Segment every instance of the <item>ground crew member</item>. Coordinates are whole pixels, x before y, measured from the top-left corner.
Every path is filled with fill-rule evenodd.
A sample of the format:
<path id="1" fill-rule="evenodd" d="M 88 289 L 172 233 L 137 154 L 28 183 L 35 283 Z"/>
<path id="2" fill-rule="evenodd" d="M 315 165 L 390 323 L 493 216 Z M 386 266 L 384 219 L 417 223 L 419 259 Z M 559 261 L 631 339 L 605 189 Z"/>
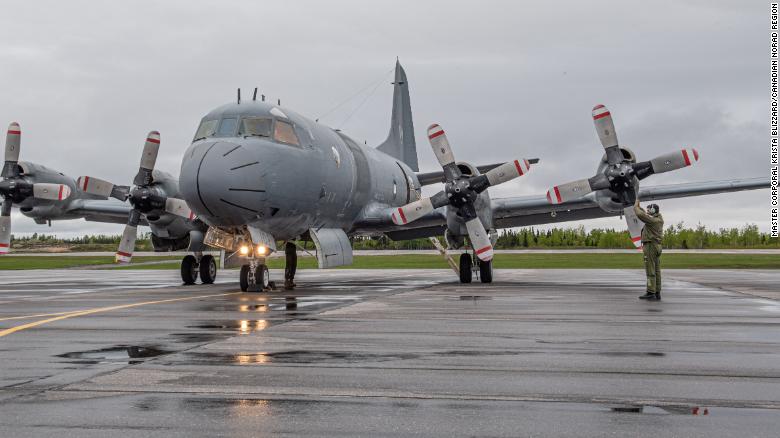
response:
<path id="1" fill-rule="evenodd" d="M 638 218 L 645 224 L 641 233 L 641 239 L 643 246 L 644 260 L 647 279 L 647 287 L 646 294 L 638 298 L 653 301 L 657 301 L 661 300 L 661 277 L 660 258 L 662 251 L 663 218 L 660 213 L 658 205 L 652 204 L 647 206 L 647 212 L 640 207 L 638 198 L 634 205 L 634 210 Z"/>

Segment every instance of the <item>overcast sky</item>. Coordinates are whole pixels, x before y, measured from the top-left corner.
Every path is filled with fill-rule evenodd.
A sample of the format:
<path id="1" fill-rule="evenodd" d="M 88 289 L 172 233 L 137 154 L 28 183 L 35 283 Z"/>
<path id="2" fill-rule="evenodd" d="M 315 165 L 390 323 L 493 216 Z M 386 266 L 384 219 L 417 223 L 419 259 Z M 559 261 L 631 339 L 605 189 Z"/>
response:
<path id="1" fill-rule="evenodd" d="M 452 1 L 312 1 L 256 2 L 244 1 L 86 2 L 70 1 L 17 2 L 0 16 L 0 122 L 18 121 L 23 128 L 22 159 L 41 163 L 75 177 L 86 173 L 127 185 L 135 174 L 146 132 L 159 129 L 163 139 L 157 167 L 178 175 L 180 160 L 202 116 L 215 106 L 234 100 L 237 86 L 250 96 L 252 87 L 302 114 L 316 118 L 369 84 L 382 83 L 351 118 L 347 118 L 369 93 L 363 94 L 320 121 L 376 146 L 388 135 L 392 90 L 390 72 L 398 55 L 408 74 L 421 170 L 436 170 L 437 164 L 425 138 L 425 127 L 436 121 L 446 128 L 457 159 L 481 165 L 521 157 L 539 157 L 542 161 L 529 175 L 490 191 L 493 197 L 544 194 L 550 185 L 592 176 L 603 151 L 594 131 L 590 111 L 599 102 L 611 109 L 621 143 L 633 149 L 641 161 L 681 147 L 696 147 L 702 156 L 697 166 L 644 180 L 646 185 L 768 175 L 768 3 L 710 1 L 469 2 L 469 7 Z M 702 223 L 715 228 L 754 223 L 767 230 L 769 190 L 660 202 L 667 223 Z M 122 226 L 69 220 L 42 227 L 14 212 L 14 233 L 48 232 L 63 236 L 87 233 L 121 233 Z M 582 222 L 587 227 L 623 227 L 618 218 Z"/>

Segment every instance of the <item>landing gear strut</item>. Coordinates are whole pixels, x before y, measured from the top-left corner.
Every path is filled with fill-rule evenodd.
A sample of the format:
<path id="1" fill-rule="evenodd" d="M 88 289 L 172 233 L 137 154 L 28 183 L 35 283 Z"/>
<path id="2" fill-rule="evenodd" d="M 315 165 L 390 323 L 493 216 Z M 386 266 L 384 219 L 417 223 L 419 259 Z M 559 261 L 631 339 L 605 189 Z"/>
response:
<path id="1" fill-rule="evenodd" d="M 217 272 L 217 266 L 216 261 L 212 255 L 202 255 L 200 252 L 195 255 L 188 255 L 184 257 L 181 263 L 181 277 L 184 284 L 189 286 L 196 283 L 199 273 L 202 284 L 212 284 L 215 280 Z"/>

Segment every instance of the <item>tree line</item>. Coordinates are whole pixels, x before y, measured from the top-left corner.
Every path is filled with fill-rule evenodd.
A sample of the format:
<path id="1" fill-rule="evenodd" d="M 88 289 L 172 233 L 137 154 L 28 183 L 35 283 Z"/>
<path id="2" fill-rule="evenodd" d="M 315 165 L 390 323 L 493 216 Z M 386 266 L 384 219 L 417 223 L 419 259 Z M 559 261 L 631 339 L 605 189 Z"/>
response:
<path id="1" fill-rule="evenodd" d="M 609 249 L 634 248 L 628 233 L 622 229 L 607 229 L 597 228 L 586 231 L 584 226 L 570 228 L 553 228 L 544 230 L 532 227 L 501 230 L 495 246 L 498 249 L 593 248 Z M 780 248 L 780 240 L 760 231 L 755 223 L 736 228 L 722 228 L 718 230 L 709 230 L 703 225 L 687 228 L 682 222 L 668 227 L 664 230 L 663 247 L 674 249 L 742 249 Z M 71 238 L 59 238 L 53 235 L 35 233 L 29 236 L 12 237 L 14 246 L 27 247 L 52 246 L 61 245 L 70 246 L 118 245 L 122 235 L 88 235 Z M 353 249 L 367 249 L 384 250 L 388 249 L 405 250 L 434 249 L 433 244 L 426 238 L 398 241 L 394 241 L 384 236 L 379 237 L 357 237 L 353 239 Z M 137 247 L 142 248 L 151 247 L 150 233 L 144 233 L 137 239 Z"/>

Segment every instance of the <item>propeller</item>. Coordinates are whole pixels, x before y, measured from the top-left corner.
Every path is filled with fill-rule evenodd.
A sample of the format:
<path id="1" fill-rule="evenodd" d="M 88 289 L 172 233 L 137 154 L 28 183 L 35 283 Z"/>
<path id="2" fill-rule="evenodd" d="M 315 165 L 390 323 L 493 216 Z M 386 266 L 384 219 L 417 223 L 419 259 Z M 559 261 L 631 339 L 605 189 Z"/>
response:
<path id="1" fill-rule="evenodd" d="M 148 135 L 145 142 L 138 171 L 133 181 L 134 187 L 116 185 L 108 181 L 89 176 L 83 176 L 78 179 L 77 185 L 84 192 L 104 197 L 113 197 L 122 201 L 129 201 L 132 206 L 115 258 L 116 263 L 130 263 L 133 254 L 137 232 L 137 228 L 142 216 L 152 213 L 167 212 L 190 220 L 194 219 L 194 214 L 184 200 L 167 196 L 160 188 L 155 186 L 153 172 L 159 150 L 160 140 L 160 133 L 152 130 Z"/>
<path id="2" fill-rule="evenodd" d="M 71 189 L 68 185 L 52 183 L 32 183 L 20 176 L 18 162 L 21 139 L 21 130 L 18 123 L 14 122 L 8 126 L 5 146 L 4 163 L 1 175 L 3 179 L 0 183 L 0 194 L 4 198 L 0 212 L 0 255 L 8 253 L 10 249 L 11 229 L 11 220 L 10 215 L 13 203 L 20 203 L 31 197 L 35 199 L 59 201 L 67 199 L 71 193 Z"/>
<path id="3" fill-rule="evenodd" d="M 442 206 L 449 205 L 457 209 L 457 213 L 465 222 L 471 243 L 477 257 L 484 261 L 490 261 L 493 256 L 493 248 L 484 226 L 478 216 L 474 204 L 479 194 L 488 188 L 511 180 L 527 173 L 531 169 L 529 160 L 515 160 L 501 165 L 481 175 L 470 177 L 464 176 L 456 164 L 452 150 L 443 128 L 437 124 L 433 124 L 428 129 L 428 136 L 432 149 L 444 171 L 445 181 L 445 186 L 444 190 L 428 198 L 424 198 L 395 209 L 391 215 L 393 222 L 398 225 L 403 225 L 414 221 Z"/>
<path id="4" fill-rule="evenodd" d="M 663 173 L 683 168 L 691 165 L 700 158 L 696 149 L 684 149 L 668 153 L 647 161 L 632 163 L 623 154 L 620 148 L 610 111 L 603 105 L 596 105 L 592 111 L 593 120 L 600 141 L 605 151 L 607 164 L 602 173 L 597 174 L 592 177 L 563 184 L 552 187 L 547 193 L 547 199 L 550 204 L 559 204 L 577 199 L 589 193 L 600 190 L 608 189 L 614 193 L 613 200 L 621 204 L 624 208 L 624 214 L 635 246 L 641 247 L 641 241 L 638 237 L 641 233 L 641 224 L 636 217 L 632 206 L 635 200 L 639 181 L 653 174 Z"/>

